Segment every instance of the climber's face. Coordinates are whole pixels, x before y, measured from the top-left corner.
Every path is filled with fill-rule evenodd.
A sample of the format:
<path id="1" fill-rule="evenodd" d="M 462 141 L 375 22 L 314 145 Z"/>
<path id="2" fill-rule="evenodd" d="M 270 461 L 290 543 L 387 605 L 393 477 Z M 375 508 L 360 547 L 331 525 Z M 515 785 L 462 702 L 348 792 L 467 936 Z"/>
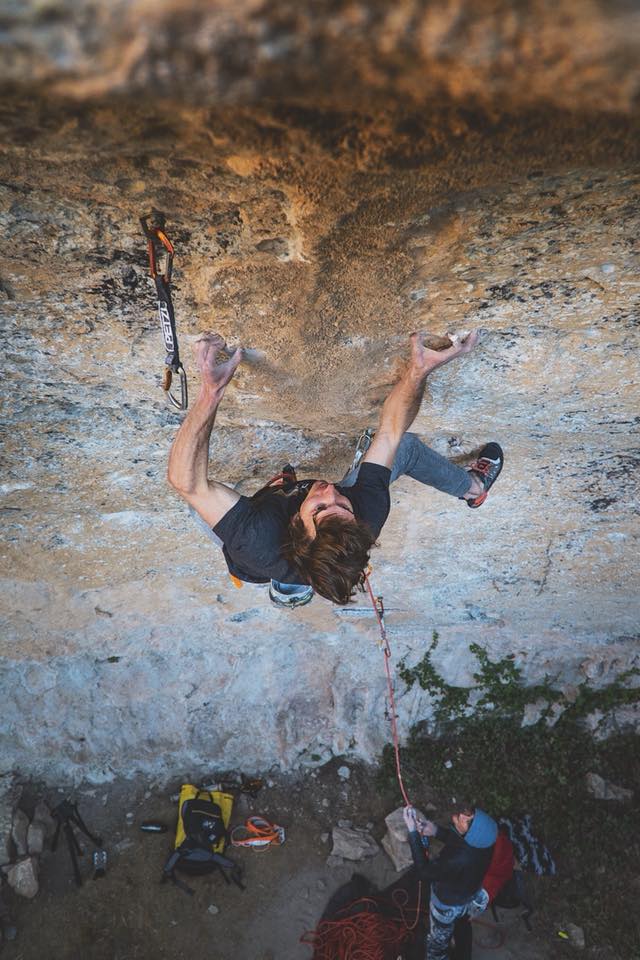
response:
<path id="1" fill-rule="evenodd" d="M 312 486 L 307 496 L 300 507 L 299 513 L 306 532 L 311 539 L 315 539 L 318 526 L 329 517 L 340 517 L 346 519 L 355 520 L 352 506 L 347 497 L 338 492 L 334 484 L 319 479 Z"/>

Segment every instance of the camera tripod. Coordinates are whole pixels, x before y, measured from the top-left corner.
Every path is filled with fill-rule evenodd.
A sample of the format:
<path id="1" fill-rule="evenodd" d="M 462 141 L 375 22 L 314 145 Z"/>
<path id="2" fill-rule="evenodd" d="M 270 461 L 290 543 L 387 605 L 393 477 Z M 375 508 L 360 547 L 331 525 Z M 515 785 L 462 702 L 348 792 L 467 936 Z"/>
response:
<path id="1" fill-rule="evenodd" d="M 52 851 L 56 850 L 60 832 L 63 828 L 72 864 L 75 881 L 78 886 L 83 885 L 77 857 L 83 855 L 83 851 L 74 832 L 74 827 L 92 842 L 96 848 L 102 848 L 102 838 L 91 833 L 81 817 L 76 803 L 66 799 L 52 810 L 52 814 L 57 822 L 56 828 L 52 843 Z M 106 863 L 106 853 L 100 851 L 103 855 Z M 102 875 L 96 870 L 96 876 Z M 94 853 L 94 864 L 97 858 Z"/>

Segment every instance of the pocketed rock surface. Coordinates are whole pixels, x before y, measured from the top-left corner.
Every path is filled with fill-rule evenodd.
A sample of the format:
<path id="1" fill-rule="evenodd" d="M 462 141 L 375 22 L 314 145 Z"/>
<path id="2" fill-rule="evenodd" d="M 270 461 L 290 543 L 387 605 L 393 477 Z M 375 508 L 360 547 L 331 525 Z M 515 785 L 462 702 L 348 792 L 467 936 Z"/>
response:
<path id="1" fill-rule="evenodd" d="M 438 630 L 437 664 L 451 683 L 470 683 L 475 667 L 467 646 L 480 642 L 496 657 L 513 653 L 528 678 L 605 683 L 638 661 L 638 244 L 639 240 L 636 17 L 629 4 L 598 5 L 581 5 L 579 37 L 571 4 L 535 5 L 527 16 L 506 2 L 494 16 L 455 5 L 397 5 L 397 20 L 372 5 L 336 6 L 336 20 L 316 19 L 308 7 L 269 34 L 267 12 L 246 3 L 227 11 L 226 60 L 219 31 L 161 5 L 133 48 L 143 5 L 96 5 L 94 21 L 70 2 L 47 19 L 40 4 L 24 4 L 8 16 L 0 162 L 0 307 L 3 323 L 3 514 L 2 753 L 6 766 L 53 779 L 108 781 L 115 776 L 237 765 L 288 770 L 348 753 L 370 761 L 389 738 L 383 661 L 365 596 L 343 611 L 318 598 L 293 613 L 270 606 L 264 587 L 233 588 L 221 555 L 193 523 L 165 480 L 166 458 L 182 416 L 166 405 L 160 385 L 164 355 L 138 217 L 154 206 L 163 210 L 176 251 L 174 299 L 192 399 L 197 383 L 190 350 L 200 330 L 214 329 L 249 352 L 220 409 L 211 450 L 211 474 L 251 494 L 290 460 L 302 476 L 341 477 L 362 427 L 374 425 L 412 330 L 484 329 L 477 351 L 433 375 L 414 429 L 437 450 L 463 463 L 489 438 L 504 445 L 507 465 L 494 492 L 479 511 L 403 478 L 392 489 L 392 512 L 372 557 L 374 591 L 383 594 L 394 657 L 415 663 Z M 427 694 L 398 687 L 399 733 L 431 714 Z M 292 43 L 269 61 L 250 57 L 258 30 Z M 171 35 L 163 74 L 152 45 Z"/>

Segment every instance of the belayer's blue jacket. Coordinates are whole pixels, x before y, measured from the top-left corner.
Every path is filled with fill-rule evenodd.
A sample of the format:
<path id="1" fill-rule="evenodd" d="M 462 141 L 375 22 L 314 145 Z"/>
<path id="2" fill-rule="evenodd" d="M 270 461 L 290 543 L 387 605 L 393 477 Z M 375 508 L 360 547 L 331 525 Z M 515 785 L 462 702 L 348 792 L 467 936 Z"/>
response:
<path id="1" fill-rule="evenodd" d="M 491 861 L 493 849 L 497 836 L 497 823 L 481 809 L 477 809 L 468 832 L 462 837 L 455 829 L 438 827 L 436 838 L 445 845 L 439 855 L 433 860 L 427 860 L 418 831 L 409 832 L 409 841 L 415 867 L 421 880 L 433 882 L 433 891 L 442 903 L 459 906 L 470 900 L 482 885 L 483 878 Z"/>

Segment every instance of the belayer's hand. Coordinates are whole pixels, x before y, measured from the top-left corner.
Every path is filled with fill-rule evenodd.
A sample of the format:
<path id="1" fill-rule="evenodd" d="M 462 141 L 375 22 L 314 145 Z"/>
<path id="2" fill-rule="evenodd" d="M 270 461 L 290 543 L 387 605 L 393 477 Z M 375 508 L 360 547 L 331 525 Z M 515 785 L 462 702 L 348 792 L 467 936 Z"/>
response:
<path id="1" fill-rule="evenodd" d="M 429 837 L 435 837 L 437 833 L 437 825 L 433 822 L 429 820 L 420 820 L 418 824 L 418 829 L 421 835 Z"/>
<path id="2" fill-rule="evenodd" d="M 405 806 L 403 809 L 403 815 L 405 823 L 409 832 L 417 830 L 417 826 L 416 815 L 415 809 L 411 806 Z"/>
<path id="3" fill-rule="evenodd" d="M 413 333 L 410 338 L 412 351 L 411 362 L 411 370 L 419 376 L 424 376 L 436 368 L 445 364 L 459 356 L 469 353 L 476 345 L 479 339 L 480 331 L 476 330 L 457 334 L 446 334 L 452 346 L 439 350 L 431 349 L 425 345 L 425 333 Z"/>
<path id="4" fill-rule="evenodd" d="M 197 340 L 194 349 L 196 364 L 201 374 L 203 384 L 222 392 L 232 378 L 243 357 L 243 349 L 239 347 L 229 355 L 225 340 L 218 334 L 205 332 Z M 225 354 L 228 358 L 220 360 L 221 354 Z"/>

